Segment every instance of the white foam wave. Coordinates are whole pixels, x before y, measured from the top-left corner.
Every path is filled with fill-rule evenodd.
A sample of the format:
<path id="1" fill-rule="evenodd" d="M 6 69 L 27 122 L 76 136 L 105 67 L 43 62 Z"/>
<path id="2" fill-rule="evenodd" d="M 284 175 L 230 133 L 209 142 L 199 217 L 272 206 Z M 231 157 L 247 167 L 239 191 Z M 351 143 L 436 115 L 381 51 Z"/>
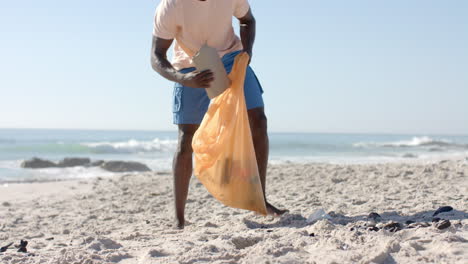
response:
<path id="1" fill-rule="evenodd" d="M 467 148 L 468 145 L 464 144 L 458 144 L 448 140 L 442 139 L 435 139 L 425 136 L 421 137 L 414 137 L 410 140 L 397 141 L 393 142 L 362 142 L 354 143 L 353 146 L 356 147 L 366 148 L 369 147 L 417 147 L 421 146 L 430 147 L 448 147 Z"/>
<path id="2" fill-rule="evenodd" d="M 17 169 L 11 172 L 13 175 L 5 175 L 7 176 L 0 175 L 0 182 L 42 182 L 62 180 L 78 179 L 82 179 L 100 177 L 113 177 L 116 173 L 111 172 L 103 170 L 99 167 L 88 167 L 76 166 L 78 167 L 60 168 L 52 168 L 32 169 Z"/>
<path id="3" fill-rule="evenodd" d="M 127 141 L 117 142 L 104 142 L 82 143 L 82 144 L 92 149 L 93 152 L 98 153 L 137 153 L 158 152 L 173 151 L 177 144 L 177 140 L 166 139 L 162 140 L 158 138 L 156 138 L 150 141 L 140 141 L 133 139 Z"/>
<path id="4" fill-rule="evenodd" d="M 397 155 L 381 155 L 359 156 L 347 156 L 343 155 L 339 156 L 300 156 L 302 157 L 293 156 L 271 157 L 268 163 L 276 165 L 283 164 L 300 163 L 298 164 L 316 163 L 345 164 L 373 164 L 394 163 L 401 162 L 405 163 L 418 162 L 438 162 L 442 160 L 466 160 L 468 163 L 468 151 L 451 152 L 435 154 L 430 152 L 423 154 L 414 155 L 414 157 L 409 157 L 407 154 L 403 155 L 395 154 Z"/>
<path id="5" fill-rule="evenodd" d="M 453 143 L 447 140 L 436 140 L 426 136 L 423 137 L 414 137 L 410 140 L 406 141 L 403 141 L 391 142 L 383 144 L 383 146 L 394 147 L 406 147 L 425 146 L 434 145 L 441 146 L 450 145 Z"/>

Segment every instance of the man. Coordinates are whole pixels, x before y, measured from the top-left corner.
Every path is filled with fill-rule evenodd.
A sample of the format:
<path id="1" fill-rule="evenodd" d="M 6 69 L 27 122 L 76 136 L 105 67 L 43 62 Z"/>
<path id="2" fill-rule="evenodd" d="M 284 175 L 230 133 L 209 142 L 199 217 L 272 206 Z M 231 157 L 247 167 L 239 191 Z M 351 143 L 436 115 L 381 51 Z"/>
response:
<path id="1" fill-rule="evenodd" d="M 179 229 L 184 227 L 184 212 L 190 178 L 192 174 L 192 157 L 193 151 L 191 146 L 192 138 L 210 104 L 205 90 L 215 78 L 210 70 L 196 72 L 190 58 L 205 44 L 216 48 L 225 66 L 227 73 L 231 70 L 235 56 L 241 51 L 247 52 L 252 59 L 252 51 L 255 35 L 255 21 L 247 0 L 162 0 L 156 10 L 153 33 L 153 41 L 151 59 L 153 69 L 165 78 L 176 83 L 174 88 L 173 119 L 179 130 L 178 147 L 174 156 L 173 167 L 176 214 Z M 267 132 L 267 123 L 262 96 L 263 91 L 252 69 L 248 66 L 244 90 L 249 119 L 265 201 L 265 182 L 268 160 L 269 144 Z M 241 39 L 235 35 L 232 24 L 233 15 L 239 19 L 241 25 L 240 30 Z M 266 201 L 268 214 L 279 215 L 283 214 L 287 210 L 280 210 Z M 175 43 L 172 64 L 167 60 L 167 51 L 175 39 Z"/>

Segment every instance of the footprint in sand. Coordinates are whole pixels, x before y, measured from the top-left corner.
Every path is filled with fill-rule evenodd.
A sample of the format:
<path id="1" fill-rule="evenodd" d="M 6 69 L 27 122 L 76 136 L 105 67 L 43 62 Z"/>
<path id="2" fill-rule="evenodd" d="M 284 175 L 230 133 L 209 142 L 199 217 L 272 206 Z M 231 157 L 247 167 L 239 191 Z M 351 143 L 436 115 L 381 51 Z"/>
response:
<path id="1" fill-rule="evenodd" d="M 98 238 L 89 245 L 88 248 L 91 249 L 98 251 L 100 251 L 106 249 L 118 249 L 122 247 L 123 246 L 119 243 L 113 240 L 106 238 Z"/>
<path id="2" fill-rule="evenodd" d="M 161 257 L 168 256 L 170 255 L 165 252 L 161 250 L 157 250 L 153 249 L 152 251 L 151 249 L 148 253 L 149 256 L 154 258 L 157 257 Z"/>
<path id="3" fill-rule="evenodd" d="M 263 239 L 260 237 L 235 237 L 231 239 L 231 241 L 238 250 L 253 246 L 254 245 L 261 241 Z"/>
<path id="4" fill-rule="evenodd" d="M 118 252 L 116 253 L 112 253 L 106 256 L 106 260 L 109 262 L 117 263 L 125 259 L 132 258 L 132 256 L 127 253 L 122 253 Z"/>
<path id="5" fill-rule="evenodd" d="M 151 259 L 165 257 L 170 256 L 168 253 L 158 249 L 152 249 L 141 255 L 141 256 L 138 263 L 152 263 L 155 261 Z"/>

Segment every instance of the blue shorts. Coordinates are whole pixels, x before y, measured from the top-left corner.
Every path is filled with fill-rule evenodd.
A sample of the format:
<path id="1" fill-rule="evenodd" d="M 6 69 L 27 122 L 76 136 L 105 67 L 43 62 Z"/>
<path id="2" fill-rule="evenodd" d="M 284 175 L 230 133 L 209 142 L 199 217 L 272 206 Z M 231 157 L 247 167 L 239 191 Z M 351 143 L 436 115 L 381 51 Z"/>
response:
<path id="1" fill-rule="evenodd" d="M 187 87 L 175 82 L 173 97 L 173 124 L 200 124 L 208 108 L 210 101 L 205 89 Z M 244 87 L 244 91 L 247 109 L 251 109 L 260 107 L 264 107 L 263 97 L 262 99 L 263 90 L 253 70 L 248 66 L 246 73 Z M 222 57 L 222 61 L 228 74 L 230 73 L 233 65 L 235 56 L 241 52 L 237 51 L 225 55 Z M 195 68 L 186 68 L 179 71 L 183 73 L 187 73 L 195 70 Z"/>

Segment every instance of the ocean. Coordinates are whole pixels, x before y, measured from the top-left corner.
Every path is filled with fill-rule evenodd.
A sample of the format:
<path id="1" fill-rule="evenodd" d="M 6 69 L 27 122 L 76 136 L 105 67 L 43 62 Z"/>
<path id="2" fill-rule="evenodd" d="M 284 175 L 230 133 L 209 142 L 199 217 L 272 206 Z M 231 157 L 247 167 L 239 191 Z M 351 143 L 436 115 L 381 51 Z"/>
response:
<path id="1" fill-rule="evenodd" d="M 0 183 L 40 181 L 49 181 L 80 178 L 89 178 L 99 176 L 111 176 L 115 174 L 103 170 L 98 167 L 80 167 L 36 169 L 24 169 L 19 166 L 23 160 L 35 157 L 57 161 L 66 157 L 88 157 L 92 160 L 128 160 L 142 162 L 149 166 L 152 170 L 161 171 L 170 171 L 173 153 L 177 144 L 177 131 L 131 131 L 109 130 L 76 130 L 54 129 L 0 129 Z M 274 164 L 290 162 L 318 162 L 348 164 L 353 163 L 376 163 L 433 159 L 439 159 L 468 156 L 468 136 L 440 135 L 401 135 L 369 134 L 305 133 L 270 133 L 270 162 Z"/>

